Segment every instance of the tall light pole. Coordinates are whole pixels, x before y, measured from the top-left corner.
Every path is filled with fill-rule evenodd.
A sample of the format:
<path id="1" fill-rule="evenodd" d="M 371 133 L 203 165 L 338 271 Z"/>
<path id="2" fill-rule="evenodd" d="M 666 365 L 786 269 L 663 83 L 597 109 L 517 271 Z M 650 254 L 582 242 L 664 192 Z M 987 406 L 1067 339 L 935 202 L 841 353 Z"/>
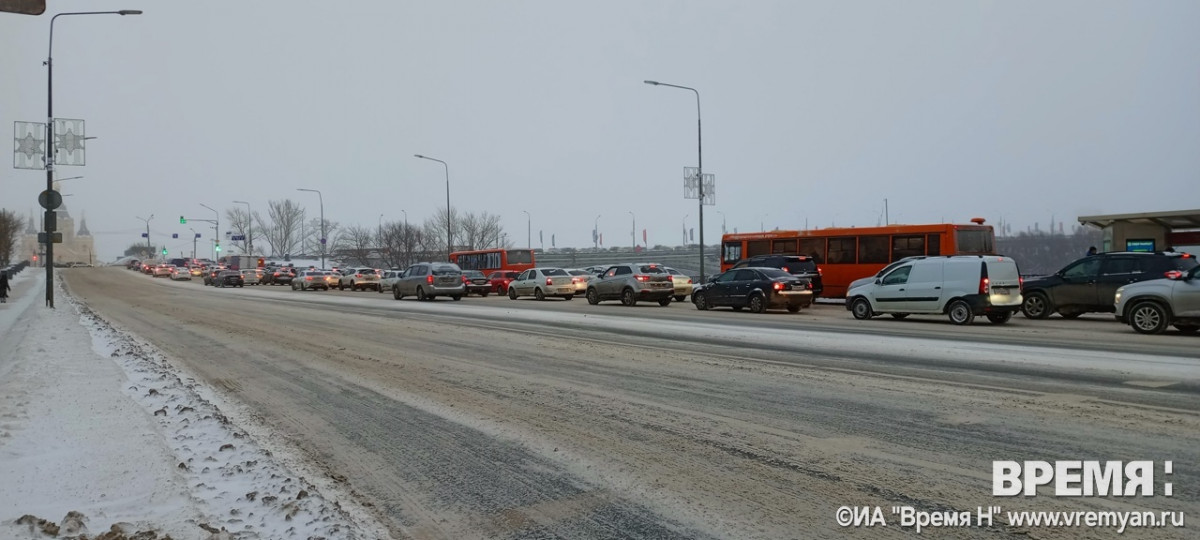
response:
<path id="1" fill-rule="evenodd" d="M 703 166 L 702 155 L 702 136 L 701 121 L 700 94 L 695 88 L 659 82 L 657 81 L 647 80 L 643 83 L 656 86 L 664 86 L 691 91 L 696 95 L 697 111 L 698 141 L 698 159 L 697 176 L 699 212 L 698 217 L 698 224 L 700 231 L 700 281 L 705 283 L 704 244 L 703 210 L 704 202 Z"/>
<path id="2" fill-rule="evenodd" d="M 632 220 L 631 231 L 631 236 L 633 248 L 636 251 L 637 244 L 636 239 L 636 217 L 633 211 L 627 211 L 631 216 Z"/>
<path id="3" fill-rule="evenodd" d="M 452 226 L 451 217 L 450 194 L 450 188 L 448 168 L 448 164 L 442 160 L 414 153 L 414 157 L 439 162 L 444 166 L 445 172 L 446 193 L 447 215 L 447 258 L 453 250 L 452 245 Z"/>
<path id="4" fill-rule="evenodd" d="M 528 211 L 524 210 L 523 211 L 527 216 L 527 248 L 532 250 L 531 241 L 531 215 Z"/>
<path id="5" fill-rule="evenodd" d="M 193 250 L 192 254 L 193 264 L 196 257 L 196 246 L 199 235 L 194 229 L 189 227 L 193 234 Z"/>
<path id="6" fill-rule="evenodd" d="M 215 217 L 214 220 L 214 231 L 213 258 L 218 259 L 220 236 L 221 238 L 219 227 L 219 212 L 216 210 L 200 202 L 199 205 L 214 212 Z"/>
<path id="7" fill-rule="evenodd" d="M 253 256 L 253 248 L 252 219 L 250 203 L 243 201 L 231 201 L 234 203 L 247 205 L 247 236 L 246 243 L 249 255 Z"/>
<path id="8" fill-rule="evenodd" d="M 318 194 L 320 206 L 321 234 L 320 242 L 321 248 L 321 266 L 323 270 L 325 267 L 326 241 L 326 228 L 323 211 L 323 196 L 319 190 L 313 189 L 297 188 L 298 191 L 314 192 Z"/>
<path id="9" fill-rule="evenodd" d="M 407 213 L 405 209 L 400 209 L 404 216 L 404 231 L 403 238 L 405 249 L 405 265 L 410 264 L 411 255 L 410 250 L 410 230 L 409 232 Z"/>
<path id="10" fill-rule="evenodd" d="M 598 214 L 594 221 L 594 226 L 593 233 L 595 248 L 597 250 L 599 250 L 599 241 L 598 222 L 599 218 L 602 216 Z"/>
<path id="11" fill-rule="evenodd" d="M 726 234 L 727 233 L 726 224 L 726 216 L 724 212 L 719 210 L 714 210 L 723 216 L 722 217 L 722 234 Z"/>
<path id="12" fill-rule="evenodd" d="M 148 256 L 153 256 L 153 249 L 150 242 L 150 238 L 149 221 L 154 218 L 154 214 L 151 214 L 149 218 L 143 218 L 136 216 L 136 218 L 145 222 L 146 226 L 147 250 Z"/>
<path id="13" fill-rule="evenodd" d="M 46 189 L 47 193 L 53 191 L 55 155 L 57 147 L 54 130 L 52 67 L 53 36 L 54 23 L 59 16 L 86 15 L 138 15 L 143 12 L 139 10 L 121 10 L 115 11 L 75 12 L 58 13 L 52 17 L 49 30 L 48 55 L 45 64 L 47 68 L 47 115 L 45 139 L 46 145 L 45 151 Z M 54 309 L 53 254 L 53 234 L 57 229 L 55 209 L 46 209 L 44 216 L 44 230 L 46 234 L 45 254 L 46 282 L 45 299 L 47 307 Z"/>
<path id="14" fill-rule="evenodd" d="M 690 214 L 685 214 L 682 222 L 683 234 L 683 246 L 686 247 L 688 240 L 687 236 L 687 232 L 686 221 L 687 217 L 690 217 Z"/>

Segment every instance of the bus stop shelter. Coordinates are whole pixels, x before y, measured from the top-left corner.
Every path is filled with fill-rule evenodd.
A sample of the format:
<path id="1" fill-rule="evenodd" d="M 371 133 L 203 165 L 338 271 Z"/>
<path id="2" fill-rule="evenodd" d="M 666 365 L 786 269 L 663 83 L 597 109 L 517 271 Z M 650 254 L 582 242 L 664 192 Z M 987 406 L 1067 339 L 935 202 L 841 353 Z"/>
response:
<path id="1" fill-rule="evenodd" d="M 1103 251 L 1139 251 L 1146 252 L 1161 251 L 1171 248 L 1178 250 L 1200 247 L 1200 209 L 1171 211 L 1087 216 L 1081 216 L 1077 218 L 1081 224 L 1094 226 L 1103 230 Z"/>

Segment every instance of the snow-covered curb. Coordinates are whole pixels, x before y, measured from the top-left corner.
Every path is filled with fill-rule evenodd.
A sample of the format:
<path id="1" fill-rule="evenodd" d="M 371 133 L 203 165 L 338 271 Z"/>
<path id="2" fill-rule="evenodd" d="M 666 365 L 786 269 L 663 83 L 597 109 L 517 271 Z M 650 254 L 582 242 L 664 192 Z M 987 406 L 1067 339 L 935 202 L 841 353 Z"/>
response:
<path id="1" fill-rule="evenodd" d="M 388 531 L 331 480 L 299 458 L 290 456 L 286 442 L 258 443 L 272 435 L 260 425 L 252 436 L 222 410 L 239 409 L 235 404 L 223 405 L 210 389 L 191 378 L 150 344 L 113 326 L 63 291 L 57 311 L 39 306 L 32 286 L 24 290 L 19 309 L 3 317 L 16 323 L 0 331 L 6 342 L 0 364 L 12 376 L 0 383 L 5 395 L 0 403 L 0 474 L 5 492 L 0 536 L 19 535 L 23 538 L 133 538 L 216 539 L 376 539 L 389 537 Z M 29 275 L 22 285 L 39 284 L 45 280 Z"/>

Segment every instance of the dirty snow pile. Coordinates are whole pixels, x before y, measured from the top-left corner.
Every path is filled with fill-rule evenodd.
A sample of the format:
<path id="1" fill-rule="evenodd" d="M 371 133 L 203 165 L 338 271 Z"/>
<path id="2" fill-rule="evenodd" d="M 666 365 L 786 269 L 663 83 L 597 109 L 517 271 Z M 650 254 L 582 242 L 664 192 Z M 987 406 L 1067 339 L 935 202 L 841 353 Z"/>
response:
<path id="1" fill-rule="evenodd" d="M 17 276 L 8 304 L 0 304 L 0 538 L 139 539 L 374 539 L 388 536 L 381 527 L 322 478 L 320 488 L 288 468 L 203 396 L 213 393 L 185 375 L 148 344 L 113 327 L 59 290 L 57 309 L 46 309 L 42 303 L 44 277 L 28 270 Z"/>

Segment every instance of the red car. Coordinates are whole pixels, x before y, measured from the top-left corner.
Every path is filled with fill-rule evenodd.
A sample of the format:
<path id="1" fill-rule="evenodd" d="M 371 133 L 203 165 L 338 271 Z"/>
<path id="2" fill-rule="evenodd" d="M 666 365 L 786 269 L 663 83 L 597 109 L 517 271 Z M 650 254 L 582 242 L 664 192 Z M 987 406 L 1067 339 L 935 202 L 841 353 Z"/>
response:
<path id="1" fill-rule="evenodd" d="M 515 279 L 521 273 L 514 271 L 494 271 L 487 277 L 492 291 L 502 295 L 507 294 L 509 283 Z"/>

